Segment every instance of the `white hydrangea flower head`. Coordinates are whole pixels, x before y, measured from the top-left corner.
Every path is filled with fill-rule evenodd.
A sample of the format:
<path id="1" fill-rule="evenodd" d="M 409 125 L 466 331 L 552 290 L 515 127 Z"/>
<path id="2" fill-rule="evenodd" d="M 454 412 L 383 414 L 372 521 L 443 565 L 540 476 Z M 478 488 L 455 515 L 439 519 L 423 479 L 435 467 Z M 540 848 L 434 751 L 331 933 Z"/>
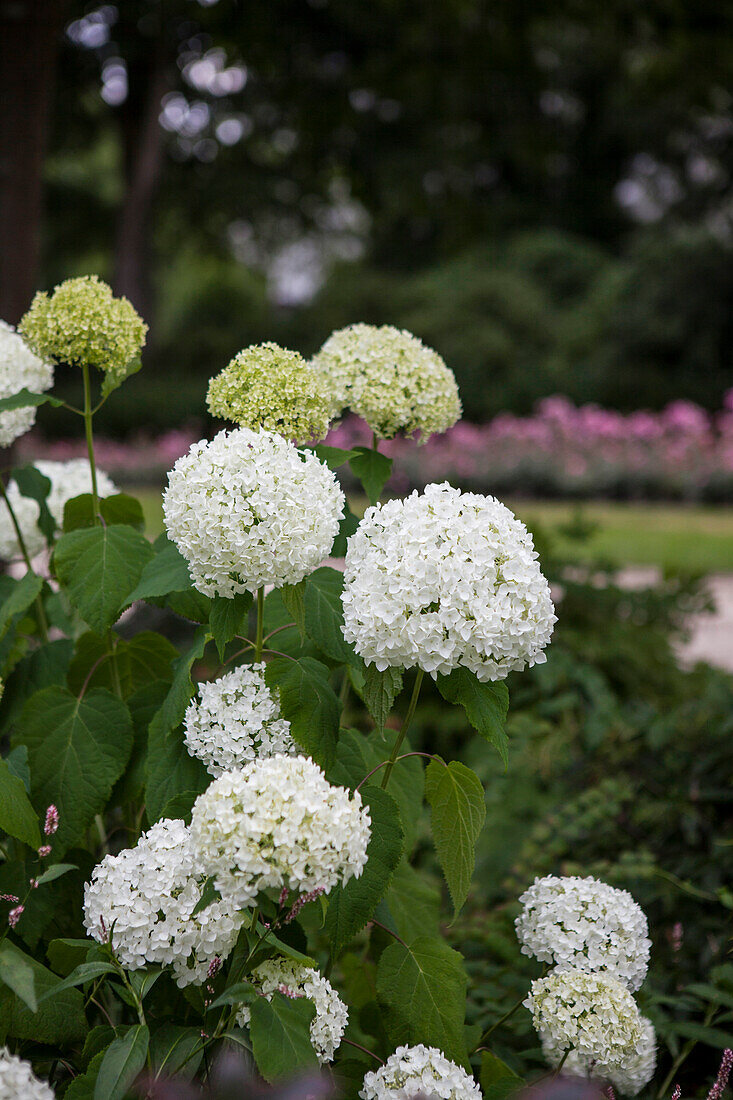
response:
<path id="1" fill-rule="evenodd" d="M 420 431 L 422 444 L 434 433 L 447 431 L 460 417 L 462 410 L 454 375 L 438 353 L 426 346 L 412 334 L 389 325 L 377 326 L 359 323 L 334 332 L 313 359 L 313 363 L 325 376 L 331 398 L 331 416 L 337 416 L 346 406 L 362 417 L 380 438 L 392 438 L 400 431 L 409 436 Z"/>
<path id="2" fill-rule="evenodd" d="M 35 1075 L 30 1063 L 13 1054 L 3 1046 L 0 1050 L 0 1100 L 54 1100 L 54 1092 L 50 1086 Z"/>
<path id="3" fill-rule="evenodd" d="M 531 1011 L 535 1028 L 540 1038 L 545 1059 L 553 1068 L 559 1065 L 568 1051 L 563 1067 L 564 1072 L 576 1075 L 603 1078 L 615 1083 L 617 1076 L 633 1071 L 644 1034 L 642 1019 L 635 1001 L 627 988 L 610 975 L 571 969 L 552 972 L 532 983 L 530 994 L 524 1004 Z"/>
<path id="4" fill-rule="evenodd" d="M 652 1080 L 656 1069 L 657 1051 L 656 1034 L 651 1021 L 644 1017 L 640 1019 L 642 1034 L 641 1040 L 635 1052 L 622 1067 L 613 1071 L 612 1081 L 618 1091 L 623 1095 L 634 1096 Z"/>
<path id="5" fill-rule="evenodd" d="M 415 1046 L 400 1046 L 378 1070 L 369 1072 L 365 1075 L 362 1088 L 359 1094 L 362 1100 L 413 1100 L 417 1097 L 423 1097 L 427 1100 L 482 1100 L 481 1091 L 474 1079 L 461 1067 L 449 1060 L 439 1049 L 419 1044 Z"/>
<path id="6" fill-rule="evenodd" d="M 242 915 L 226 901 L 216 900 L 194 916 L 193 910 L 200 900 L 205 879 L 198 866 L 189 831 L 182 820 L 162 819 L 142 836 L 135 847 L 124 850 L 119 855 L 108 855 L 95 867 L 91 880 L 85 885 L 84 924 L 88 934 L 99 942 L 107 942 L 111 932 L 113 949 L 122 965 L 134 971 L 152 963 L 171 967 L 176 981 L 180 987 L 205 981 L 209 966 L 216 957 L 226 958 L 234 946 L 242 923 Z"/>
<path id="7" fill-rule="evenodd" d="M 317 1012 L 310 1025 L 311 1042 L 321 1064 L 331 1062 L 341 1042 L 348 1020 L 347 1007 L 327 979 L 316 970 L 299 963 L 282 958 L 268 960 L 258 966 L 250 976 L 250 981 L 270 1000 L 277 991 L 292 997 L 304 997 L 313 1002 Z M 249 1006 L 244 1005 L 237 1014 L 237 1023 L 241 1026 L 247 1026 L 251 1015 Z"/>
<path id="8" fill-rule="evenodd" d="M 189 705 L 184 718 L 184 742 L 190 754 L 202 760 L 210 774 L 216 777 L 227 771 L 238 769 L 256 759 L 280 754 L 297 755 L 299 751 L 290 734 L 290 723 L 281 717 L 278 703 L 264 680 L 264 662 L 238 667 L 215 681 L 199 684 L 198 695 Z"/>
<path id="9" fill-rule="evenodd" d="M 300 450 L 276 433 L 243 428 L 220 432 L 211 442 L 196 442 L 169 474 L 163 501 L 165 521 L 169 536 L 186 559 L 194 586 L 205 595 L 230 597 L 271 584 L 276 587 L 297 583 L 314 570 L 329 553 L 343 513 L 344 495 L 333 472 L 311 452 Z"/>
<path id="10" fill-rule="evenodd" d="M 43 393 L 53 385 L 54 374 L 53 367 L 34 354 L 14 328 L 0 320 L 0 398 L 7 398 L 27 388 L 31 393 Z M 0 413 L 0 447 L 7 447 L 34 425 L 37 411 L 35 405 Z"/>
<path id="11" fill-rule="evenodd" d="M 646 918 L 641 908 L 627 891 L 612 887 L 594 878 L 546 876 L 538 879 L 518 898 L 523 909 L 514 923 L 522 952 L 563 969 L 572 968 L 610 973 L 633 992 L 639 989 L 647 973 L 651 945 Z"/>
<path id="12" fill-rule="evenodd" d="M 366 662 L 379 668 L 416 666 L 435 676 L 465 666 L 482 681 L 503 679 L 511 671 L 545 662 L 544 648 L 548 645 L 556 618 L 547 580 L 543 577 L 530 533 L 511 511 L 493 497 L 464 493 L 446 483 L 427 485 L 424 493 L 370 507 L 348 543 L 343 590 L 344 636 Z"/>
<path id="13" fill-rule="evenodd" d="M 305 756 L 277 756 L 257 760 L 241 770 L 223 773 L 197 799 L 192 811 L 191 838 L 204 873 L 213 877 L 218 891 L 240 909 L 252 903 L 259 891 L 270 887 L 285 888 L 301 893 L 328 892 L 335 884 L 360 876 L 366 861 L 366 849 L 370 835 L 370 818 L 359 793 L 329 784 L 319 766 Z"/>
<path id="14" fill-rule="evenodd" d="M 28 554 L 31 559 L 41 552 L 45 545 L 45 539 L 38 525 L 40 510 L 38 502 L 31 498 L 22 495 L 15 480 L 11 480 L 6 487 L 6 491 L 9 503 L 16 520 Z M 11 561 L 19 559 L 23 556 L 20 544 L 10 511 L 4 499 L 0 501 L 0 560 Z"/>
<path id="15" fill-rule="evenodd" d="M 38 459 L 34 464 L 35 468 L 51 481 L 51 486 L 46 504 L 58 527 L 62 528 L 65 503 L 75 497 L 92 492 L 92 480 L 89 460 L 85 458 L 78 458 L 63 462 Z M 98 496 L 103 498 L 116 494 L 119 490 L 113 481 L 104 471 L 96 468 Z"/>

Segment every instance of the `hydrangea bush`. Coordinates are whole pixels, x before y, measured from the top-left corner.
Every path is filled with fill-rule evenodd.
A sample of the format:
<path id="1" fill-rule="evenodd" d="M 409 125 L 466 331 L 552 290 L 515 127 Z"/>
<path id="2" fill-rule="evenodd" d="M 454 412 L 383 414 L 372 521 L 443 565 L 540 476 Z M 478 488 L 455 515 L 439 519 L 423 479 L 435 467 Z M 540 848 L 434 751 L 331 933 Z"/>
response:
<path id="1" fill-rule="evenodd" d="M 468 897 L 485 809 L 483 784 L 466 764 L 409 741 L 421 687 L 426 681 L 474 735 L 475 752 L 510 767 L 507 675 L 544 661 L 556 619 L 551 595 L 529 532 L 500 501 L 441 484 L 401 501 L 380 499 L 391 470 L 380 439 L 443 431 L 461 415 L 455 379 L 438 355 L 408 333 L 358 324 L 333 335 L 311 364 L 273 344 L 244 350 L 210 384 L 209 407 L 240 425 L 194 444 L 171 470 L 164 495 L 165 535 L 148 541 L 140 505 L 96 469 L 93 414 L 137 366 L 146 328 L 133 307 L 92 276 L 36 297 L 17 334 L 0 328 L 0 433 L 25 429 L 41 403 L 64 404 L 48 392 L 52 368 L 83 370 L 86 461 L 18 468 L 2 485 L 0 551 L 9 568 L 0 580 L 0 676 L 3 682 L 0 787 L 0 1100 L 30 1097 L 105 1100 L 152 1094 L 170 1077 L 210 1085 L 210 1066 L 231 1047 L 243 1050 L 270 1084 L 323 1067 L 344 1099 L 501 1100 L 546 1074 L 591 1078 L 624 1096 L 650 1088 L 659 1044 L 644 984 L 651 945 L 645 915 L 629 894 L 591 878 L 539 878 L 520 898 L 514 966 L 526 953 L 537 967 L 514 1006 L 500 1005 L 489 1027 L 466 1023 L 468 971 L 435 906 L 426 866 L 440 868 L 454 918 Z M 345 407 L 367 419 L 375 444 L 345 450 L 313 444 Z M 335 471 L 348 465 L 370 504 L 361 520 L 351 512 Z M 516 1066 L 503 1039 L 521 1021 L 536 1031 Z M 688 1048 L 675 1045 L 658 1096 L 667 1096 Z"/>

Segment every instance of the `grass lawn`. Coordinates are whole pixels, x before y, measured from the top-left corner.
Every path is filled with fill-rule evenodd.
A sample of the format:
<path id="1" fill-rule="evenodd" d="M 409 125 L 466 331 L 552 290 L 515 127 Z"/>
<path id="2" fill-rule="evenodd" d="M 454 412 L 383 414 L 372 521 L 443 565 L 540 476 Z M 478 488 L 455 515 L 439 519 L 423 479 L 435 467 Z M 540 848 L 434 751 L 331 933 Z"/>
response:
<path id="1" fill-rule="evenodd" d="M 530 529 L 543 528 L 552 538 L 559 552 L 572 561 L 601 556 L 619 566 L 628 564 L 655 565 L 664 568 L 704 572 L 733 572 L 733 507 L 709 507 L 601 502 L 521 501 L 507 502 Z M 163 529 L 160 491 L 148 487 L 128 490 L 142 501 L 149 537 L 156 537 Z M 575 529 L 587 531 L 587 537 L 581 540 L 570 536 Z M 354 501 L 355 512 L 363 511 Z"/>

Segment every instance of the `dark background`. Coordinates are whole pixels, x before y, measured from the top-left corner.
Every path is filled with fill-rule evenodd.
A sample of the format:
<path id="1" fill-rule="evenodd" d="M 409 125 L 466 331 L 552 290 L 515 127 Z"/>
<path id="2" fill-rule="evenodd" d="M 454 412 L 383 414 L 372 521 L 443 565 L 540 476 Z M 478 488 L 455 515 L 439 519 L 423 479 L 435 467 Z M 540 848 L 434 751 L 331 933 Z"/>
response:
<path id="1" fill-rule="evenodd" d="M 127 0 L 105 5 L 57 0 L 0 0 L 0 249 L 0 316 L 16 323 L 34 292 L 75 274 L 97 272 L 130 298 L 151 325 L 145 368 L 99 416 L 102 431 L 161 430 L 202 414 L 206 380 L 244 345 L 270 338 L 311 354 L 334 328 L 358 320 L 405 325 L 439 350 L 458 375 L 467 417 L 482 421 L 502 409 L 525 413 L 540 396 L 557 392 L 626 409 L 687 397 L 716 410 L 730 381 L 732 322 L 733 6 L 721 0 L 300 0 Z"/>

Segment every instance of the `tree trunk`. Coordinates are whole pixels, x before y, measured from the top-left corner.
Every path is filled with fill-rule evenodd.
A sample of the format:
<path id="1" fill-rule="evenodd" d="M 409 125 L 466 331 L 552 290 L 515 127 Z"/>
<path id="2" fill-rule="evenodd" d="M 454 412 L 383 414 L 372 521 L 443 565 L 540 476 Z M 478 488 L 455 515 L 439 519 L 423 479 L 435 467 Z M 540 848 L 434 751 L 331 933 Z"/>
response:
<path id="1" fill-rule="evenodd" d="M 125 295 L 149 324 L 152 319 L 153 304 L 150 274 L 151 258 L 150 242 L 152 208 L 161 173 L 163 158 L 163 135 L 158 121 L 162 96 L 167 88 L 166 69 L 162 48 L 158 48 L 145 71 L 131 65 L 129 73 L 130 96 L 121 109 L 121 120 L 126 188 L 118 223 L 115 253 L 114 289 L 117 294 Z"/>
<path id="2" fill-rule="evenodd" d="M 42 201 L 42 177 L 49 111 L 54 85 L 56 63 L 67 0 L 0 0 L 0 188 L 0 318 L 15 325 L 27 308 L 36 286 L 40 254 Z"/>

